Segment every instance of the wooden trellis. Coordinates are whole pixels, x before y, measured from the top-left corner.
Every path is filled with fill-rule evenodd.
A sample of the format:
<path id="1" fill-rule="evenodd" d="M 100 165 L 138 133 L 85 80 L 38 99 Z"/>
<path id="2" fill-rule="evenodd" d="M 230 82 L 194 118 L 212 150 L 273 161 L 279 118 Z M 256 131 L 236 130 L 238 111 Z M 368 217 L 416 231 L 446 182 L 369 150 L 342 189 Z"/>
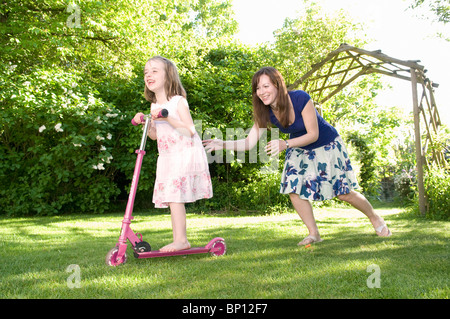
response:
<path id="1" fill-rule="evenodd" d="M 441 122 L 434 95 L 434 88 L 438 88 L 438 84 L 431 82 L 425 75 L 426 71 L 423 65 L 418 64 L 419 60 L 415 61 L 408 60 L 404 61 L 387 56 L 380 51 L 369 51 L 357 48 L 343 43 L 337 50 L 331 52 L 319 63 L 312 66 L 311 70 L 289 86 L 290 90 L 300 87 L 310 94 L 319 110 L 321 105 L 361 76 L 373 73 L 377 73 L 409 81 L 412 85 L 412 96 L 415 132 L 416 163 L 418 176 L 419 204 L 421 213 L 425 214 L 427 210 L 423 178 L 423 167 L 431 161 L 443 166 L 445 161 L 443 152 L 437 151 L 433 144 L 433 137 L 438 134 Z M 427 148 L 432 147 L 432 158 L 426 158 Z M 425 124 L 424 132 L 420 130 L 421 115 Z M 418 85 L 423 89 L 419 100 Z"/>

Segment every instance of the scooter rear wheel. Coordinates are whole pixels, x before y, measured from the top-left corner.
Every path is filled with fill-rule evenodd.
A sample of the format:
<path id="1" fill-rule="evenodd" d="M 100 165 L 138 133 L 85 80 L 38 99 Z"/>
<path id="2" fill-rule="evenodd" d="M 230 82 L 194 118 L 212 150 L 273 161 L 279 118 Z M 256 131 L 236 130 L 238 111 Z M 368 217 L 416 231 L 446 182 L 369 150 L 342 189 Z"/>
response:
<path id="1" fill-rule="evenodd" d="M 221 240 L 216 240 L 212 246 L 212 249 L 220 249 L 216 251 L 211 251 L 211 256 L 221 256 L 225 254 L 226 252 L 226 246 L 225 242 Z"/>
<path id="2" fill-rule="evenodd" d="M 151 247 L 149 243 L 144 241 L 137 243 L 135 247 L 134 248 L 134 257 L 137 258 L 139 257 L 138 253 L 149 252 L 151 251 Z"/>
<path id="3" fill-rule="evenodd" d="M 118 247 L 113 247 L 107 254 L 105 260 L 105 261 L 108 266 L 117 266 L 121 264 L 125 264 L 127 260 L 127 257 L 126 252 L 121 260 L 122 261 L 117 261 L 117 257 L 119 249 Z"/>

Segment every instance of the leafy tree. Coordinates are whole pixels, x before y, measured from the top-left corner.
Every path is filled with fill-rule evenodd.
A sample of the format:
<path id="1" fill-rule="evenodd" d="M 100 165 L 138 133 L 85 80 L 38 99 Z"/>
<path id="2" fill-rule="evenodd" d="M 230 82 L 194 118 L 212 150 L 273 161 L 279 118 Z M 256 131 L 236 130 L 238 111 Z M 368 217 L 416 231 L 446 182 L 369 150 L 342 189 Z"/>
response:
<path id="1" fill-rule="evenodd" d="M 422 7 L 428 6 L 430 12 L 435 15 L 435 19 L 429 18 L 441 23 L 445 25 L 450 22 L 450 0 L 413 0 L 412 4 L 408 8 L 412 9 L 416 9 Z M 447 34 L 438 33 L 437 36 L 446 40 L 446 41 L 450 41 L 450 39 Z"/>
<path id="2" fill-rule="evenodd" d="M 409 8 L 414 9 L 425 6 L 427 5 L 430 11 L 435 14 L 436 17 L 439 22 L 443 22 L 445 24 L 449 22 L 450 22 L 450 1 L 448 0 L 414 0 L 412 4 L 411 4 Z"/>
<path id="3" fill-rule="evenodd" d="M 195 16 L 192 24 L 198 33 L 200 37 L 211 39 L 224 37 L 232 35 L 236 33 L 238 28 L 238 23 L 233 17 L 233 12 L 231 9 L 231 1 L 215 0 L 199 0 L 193 1 L 191 0 L 191 7 Z"/>
<path id="4" fill-rule="evenodd" d="M 183 57 L 191 62 L 192 53 L 185 55 L 186 51 L 193 50 L 209 41 L 233 34 L 236 30 L 236 22 L 232 19 L 231 5 L 229 1 L 211 0 L 191 0 L 187 1 L 159 0 L 143 1 L 139 0 L 87 1 L 71 4 L 62 0 L 37 1 L 33 0 L 13 0 L 0 3 L 1 47 L 1 59 L 18 66 L 18 70 L 26 70 L 31 67 L 42 65 L 50 66 L 58 65 L 67 69 L 75 68 L 81 70 L 95 78 L 116 75 L 129 77 L 136 64 L 140 65 L 149 57 L 156 54 L 166 55 L 170 58 Z"/>
<path id="5" fill-rule="evenodd" d="M 284 23 L 282 28 L 274 31 L 275 43 L 273 48 L 276 58 L 276 66 L 284 76 L 287 85 L 292 83 L 308 71 L 315 64 L 319 62 L 330 52 L 338 48 L 340 44 L 345 43 L 357 46 L 362 46 L 365 42 L 356 35 L 362 30 L 362 26 L 349 20 L 344 11 L 339 11 L 334 15 L 328 16 L 322 13 L 321 7 L 313 2 L 306 2 L 307 6 L 303 14 L 296 18 L 287 18 Z"/>

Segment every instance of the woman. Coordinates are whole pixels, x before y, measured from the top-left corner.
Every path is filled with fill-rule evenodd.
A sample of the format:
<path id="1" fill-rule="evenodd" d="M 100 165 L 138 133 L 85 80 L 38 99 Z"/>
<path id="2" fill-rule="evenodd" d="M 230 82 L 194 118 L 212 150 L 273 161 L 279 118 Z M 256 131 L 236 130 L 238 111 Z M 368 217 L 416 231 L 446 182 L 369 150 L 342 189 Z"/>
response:
<path id="1" fill-rule="evenodd" d="M 269 125 L 274 124 L 284 133 L 290 133 L 290 138 L 286 140 L 275 140 L 269 141 L 265 149 L 269 155 L 275 156 L 282 151 L 286 150 L 286 158 L 282 175 L 280 192 L 288 194 L 295 209 L 307 227 L 309 232 L 308 236 L 297 244 L 304 245 L 322 241 L 315 220 L 310 200 L 326 200 L 336 197 L 350 204 L 365 214 L 371 222 L 378 236 L 387 237 L 391 234 L 383 219 L 375 213 L 373 208 L 365 197 L 354 190 L 358 185 L 348 157 L 348 153 L 338 132 L 318 114 L 311 99 L 305 91 L 294 91 L 288 92 L 282 76 L 274 67 L 265 67 L 254 74 L 252 81 L 252 89 L 254 116 L 255 123 L 246 138 L 237 141 L 207 140 L 203 141 L 206 150 L 210 152 L 214 150 L 227 149 L 238 151 L 245 151 L 253 148 L 261 136 L 264 129 Z"/>

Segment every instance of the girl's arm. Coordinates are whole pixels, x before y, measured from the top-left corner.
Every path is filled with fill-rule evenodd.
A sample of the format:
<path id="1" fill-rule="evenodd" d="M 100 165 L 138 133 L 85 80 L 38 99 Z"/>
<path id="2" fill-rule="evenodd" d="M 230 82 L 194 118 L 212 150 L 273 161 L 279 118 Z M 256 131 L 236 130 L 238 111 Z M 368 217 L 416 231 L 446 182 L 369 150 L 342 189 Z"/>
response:
<path id="1" fill-rule="evenodd" d="M 156 140 L 157 138 L 156 129 L 155 124 L 153 119 L 151 119 L 151 123 L 147 133 L 149 137 L 153 140 Z"/>
<path id="2" fill-rule="evenodd" d="M 205 150 L 209 153 L 216 150 L 225 149 L 237 151 L 244 151 L 251 150 L 257 143 L 265 129 L 259 129 L 256 122 L 251 129 L 249 133 L 245 139 L 236 140 L 234 141 L 225 141 L 218 139 L 203 140 L 203 145 L 205 146 Z"/>
<path id="3" fill-rule="evenodd" d="M 299 137 L 291 139 L 285 140 L 277 140 L 269 141 L 266 147 L 267 155 L 276 156 L 280 152 L 287 149 L 286 141 L 287 141 L 290 147 L 302 147 L 308 145 L 318 140 L 319 134 L 318 124 L 317 120 L 316 111 L 312 100 L 309 100 L 301 113 L 307 133 Z"/>
<path id="4" fill-rule="evenodd" d="M 179 120 L 169 115 L 167 118 L 163 118 L 155 119 L 155 121 L 164 120 L 168 122 L 172 126 L 180 133 L 186 136 L 191 137 L 196 133 L 195 126 L 192 119 L 188 106 L 186 99 L 181 98 L 177 105 L 177 109 L 180 119 Z M 161 109 L 157 109 L 151 112 L 153 116 L 159 113 Z"/>

